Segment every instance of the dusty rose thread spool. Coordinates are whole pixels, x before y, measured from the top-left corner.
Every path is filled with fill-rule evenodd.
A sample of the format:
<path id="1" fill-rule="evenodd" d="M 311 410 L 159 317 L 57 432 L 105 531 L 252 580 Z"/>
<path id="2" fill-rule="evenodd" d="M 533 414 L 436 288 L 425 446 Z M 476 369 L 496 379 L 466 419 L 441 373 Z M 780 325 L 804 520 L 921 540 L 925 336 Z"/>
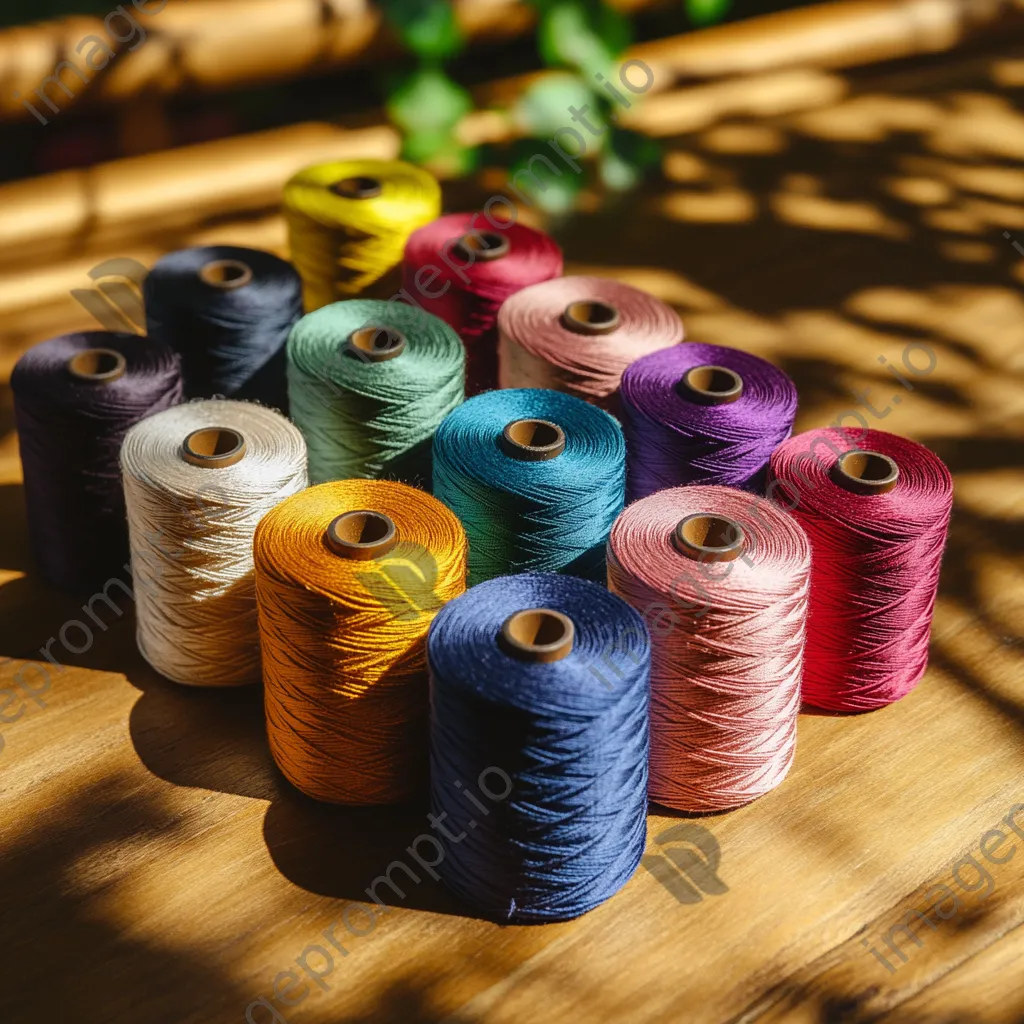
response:
<path id="1" fill-rule="evenodd" d="M 506 300 L 499 312 L 499 387 L 541 387 L 571 394 L 617 414 L 619 407 L 619 388 L 623 372 L 636 359 L 684 341 L 684 325 L 673 309 L 650 294 L 617 281 L 591 276 L 572 276 L 546 281 L 523 289 Z"/>
<path id="2" fill-rule="evenodd" d="M 720 811 L 745 804 L 780 785 L 794 757 L 810 576 L 810 543 L 797 521 L 765 499 L 727 487 L 694 485 L 661 491 L 628 506 L 615 522 L 608 543 L 608 586 L 643 615 L 652 635 L 650 798 L 666 806 L 688 812 Z"/>

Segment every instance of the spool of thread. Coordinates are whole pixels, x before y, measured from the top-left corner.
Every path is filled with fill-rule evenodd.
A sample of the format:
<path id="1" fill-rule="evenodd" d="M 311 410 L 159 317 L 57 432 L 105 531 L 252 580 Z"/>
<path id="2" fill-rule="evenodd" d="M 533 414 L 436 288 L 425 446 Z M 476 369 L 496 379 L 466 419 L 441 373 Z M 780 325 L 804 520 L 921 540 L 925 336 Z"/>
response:
<path id="1" fill-rule="evenodd" d="M 663 489 L 684 484 L 718 484 L 750 490 L 762 491 L 769 457 L 777 445 L 790 435 L 797 407 L 797 389 L 787 374 L 758 357 L 730 348 L 700 344 L 688 344 L 659 351 L 635 361 L 623 374 L 621 387 L 622 419 L 628 450 L 628 494 L 630 502 Z"/>
<path id="2" fill-rule="evenodd" d="M 292 416 L 308 441 L 310 477 L 315 482 L 346 478 L 393 478 L 429 488 L 431 479 L 431 444 L 436 427 L 464 398 L 465 351 L 456 333 L 441 320 L 412 307 L 374 300 L 352 300 L 327 306 L 305 316 L 293 329 L 288 346 L 288 379 Z"/>
<path id="3" fill-rule="evenodd" d="M 114 577 L 123 576 L 128 556 L 128 537 L 118 455 L 126 431 L 145 416 L 177 404 L 182 398 L 180 362 L 173 350 L 156 340 L 129 334 L 95 331 L 60 336 L 30 348 L 14 365 L 11 381 L 23 471 L 30 541 L 35 561 L 47 583 L 70 590 L 92 592 Z"/>
<path id="4" fill-rule="evenodd" d="M 782 444 L 772 456 L 769 496 L 789 507 L 810 538 L 814 557 L 803 694 L 806 704 L 837 711 L 866 711 L 888 705 L 909 693 L 925 673 L 933 611 L 953 500 L 951 473 L 937 456 L 922 445 L 885 432 L 866 430 L 854 445 L 840 429 L 820 429 L 800 434 Z"/>
<path id="5" fill-rule="evenodd" d="M 234 246 L 206 246 L 181 250 L 164 256 L 155 265 L 143 284 L 148 333 L 181 353 L 186 395 L 190 398 L 223 397 L 254 401 L 287 412 L 284 349 L 291 328 L 302 314 L 301 281 L 292 265 L 267 252 Z"/>
<path id="6" fill-rule="evenodd" d="M 260 523 L 254 542 L 269 742 L 275 761 L 291 783 L 314 799 L 343 804 L 381 804 L 405 800 L 422 790 L 425 781 L 428 702 L 425 637 L 438 609 L 465 590 L 466 537 L 455 515 L 429 495 L 398 482 L 347 480 L 318 485 L 280 504 Z"/>
<path id="7" fill-rule="evenodd" d="M 526 574 L 486 581 L 442 609 L 431 628 L 428 645 L 431 676 L 431 781 L 433 812 L 459 840 L 446 844 L 446 855 L 438 868 L 443 881 L 462 899 L 499 922 L 539 922 L 571 919 L 599 905 L 622 887 L 638 865 L 645 843 L 648 718 L 649 640 L 640 616 L 601 586 L 554 574 Z M 617 668 L 613 686 L 602 685 L 592 666 L 611 660 Z"/>
<path id="8" fill-rule="evenodd" d="M 673 309 L 647 293 L 617 281 L 603 278 L 581 276 L 558 278 L 527 287 L 510 297 L 499 311 L 499 386 L 548 388 L 568 393 L 619 414 L 619 390 L 622 374 L 632 362 L 651 353 L 677 344 L 684 339 L 684 326 Z"/>
<path id="9" fill-rule="evenodd" d="M 300 431 L 278 413 L 252 404 L 223 400 L 200 400 L 171 409 L 138 423 L 125 437 L 121 459 L 130 533 L 137 616 L 137 638 L 141 653 L 158 672 L 179 683 L 198 686 L 230 686 L 256 682 L 261 674 L 251 540 L 258 522 L 275 504 L 306 487 L 306 450 Z"/>
<path id="10" fill-rule="evenodd" d="M 284 213 L 288 228 L 292 260 L 303 279 L 306 311 L 313 311 L 329 303 L 356 296 L 401 262 L 404 246 L 411 232 L 437 217 L 441 209 L 440 184 L 425 170 L 400 161 L 353 160 L 320 164 L 305 168 L 290 179 L 284 190 Z"/>
<path id="11" fill-rule="evenodd" d="M 467 354 L 467 396 L 497 387 L 497 316 L 502 303 L 520 289 L 561 275 L 563 266 L 562 253 L 555 241 L 542 232 L 514 223 L 500 231 L 476 224 L 479 214 L 448 214 L 414 232 L 407 242 L 402 266 L 404 291 L 422 308 L 451 324 L 465 343 Z"/>
<path id="12" fill-rule="evenodd" d="M 811 562 L 811 546 L 796 520 L 764 499 L 726 487 L 689 486 L 662 491 L 630 505 L 617 520 L 609 539 L 608 586 L 641 613 L 652 633 L 650 798 L 666 806 L 688 812 L 718 811 L 742 805 L 780 785 L 794 757 Z"/>
<path id="13" fill-rule="evenodd" d="M 513 389 L 485 393 L 465 402 L 442 422 L 434 439 L 434 494 L 456 513 L 465 526 L 470 541 L 469 585 L 500 575 L 531 571 L 560 572 L 601 581 L 604 577 L 605 541 L 624 500 L 625 452 L 621 428 L 609 414 L 578 399 L 554 391 Z"/>

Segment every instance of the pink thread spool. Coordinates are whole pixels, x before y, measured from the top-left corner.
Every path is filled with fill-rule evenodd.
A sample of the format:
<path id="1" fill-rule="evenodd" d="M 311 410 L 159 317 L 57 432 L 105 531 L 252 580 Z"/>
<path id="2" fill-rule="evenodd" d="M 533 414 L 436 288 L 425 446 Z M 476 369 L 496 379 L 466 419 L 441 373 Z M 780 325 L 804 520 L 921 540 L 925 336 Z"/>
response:
<path id="1" fill-rule="evenodd" d="M 619 408 L 618 391 L 623 372 L 635 359 L 682 342 L 685 334 L 681 320 L 672 308 L 645 292 L 614 280 L 588 276 L 569 276 L 526 287 L 506 300 L 499 312 L 499 387 L 532 387 L 559 390 L 591 402 L 615 414 Z"/>
<path id="2" fill-rule="evenodd" d="M 608 586 L 644 616 L 652 636 L 650 798 L 666 806 L 689 812 L 717 811 L 739 806 L 772 790 L 784 780 L 794 757 L 810 575 L 810 544 L 798 522 L 767 500 L 727 487 L 694 485 L 660 491 L 628 506 L 614 523 L 608 546 Z"/>

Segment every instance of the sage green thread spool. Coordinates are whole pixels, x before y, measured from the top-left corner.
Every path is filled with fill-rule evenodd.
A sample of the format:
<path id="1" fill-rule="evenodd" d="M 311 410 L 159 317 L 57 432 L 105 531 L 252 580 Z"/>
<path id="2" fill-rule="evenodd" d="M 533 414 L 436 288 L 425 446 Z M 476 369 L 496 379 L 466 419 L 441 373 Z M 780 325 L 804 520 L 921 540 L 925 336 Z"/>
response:
<path id="1" fill-rule="evenodd" d="M 392 302 L 359 299 L 330 304 L 302 318 L 293 329 L 287 346 L 288 384 L 292 418 L 305 437 L 309 450 L 309 470 L 312 483 L 351 478 L 393 479 L 430 489 L 431 477 L 431 443 L 438 424 L 464 399 L 465 351 L 454 330 L 438 318 L 414 308 Z"/>

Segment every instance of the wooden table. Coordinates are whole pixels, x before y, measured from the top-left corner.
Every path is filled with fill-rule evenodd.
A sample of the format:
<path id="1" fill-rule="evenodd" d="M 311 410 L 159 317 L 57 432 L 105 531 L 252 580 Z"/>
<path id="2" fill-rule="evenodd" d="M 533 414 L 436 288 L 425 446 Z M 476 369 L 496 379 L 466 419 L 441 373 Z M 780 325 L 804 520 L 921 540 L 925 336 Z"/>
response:
<path id="1" fill-rule="evenodd" d="M 0 1018 L 8 1024 L 211 1024 L 286 1020 L 292 1024 L 441 1021 L 457 1024 L 557 1022 L 1021 1022 L 1024 1011 L 1024 255 L 1024 117 L 1024 51 L 1006 42 L 1000 48 L 853 72 L 808 71 L 793 102 L 766 102 L 761 82 L 737 87 L 730 102 L 673 129 L 674 107 L 663 105 L 664 179 L 623 199 L 587 194 L 581 214 L 551 226 L 567 250 L 568 272 L 608 274 L 652 290 L 681 310 L 691 339 L 743 347 L 781 364 L 801 389 L 800 430 L 826 424 L 855 407 L 874 425 L 924 441 L 956 474 L 956 507 L 935 619 L 930 671 L 916 691 L 896 706 L 865 716 L 802 715 L 795 768 L 780 790 L 741 810 L 697 819 L 651 814 L 647 864 L 613 900 L 576 922 L 538 927 L 501 927 L 476 919 L 425 875 L 358 939 L 339 927 L 344 955 L 324 935 L 367 888 L 427 827 L 424 807 L 352 811 L 315 805 L 285 784 L 267 755 L 259 692 L 194 692 L 158 679 L 134 649 L 132 614 L 97 605 L 92 648 L 73 656 L 57 641 L 48 650 L 63 666 L 37 701 L 0 696 L 0 947 L 5 969 Z M 2 685 L 41 686 L 39 648 L 82 612 L 81 601 L 48 591 L 36 580 L 27 552 L 10 389 L 0 388 L 0 640 Z M 27 344 L 90 320 L 69 298 L 3 319 L 2 378 Z M 925 361 L 920 343 L 935 352 L 935 367 L 907 390 L 878 362 Z M 313 944 L 333 953 L 334 970 L 317 985 L 295 964 Z M 447 208 L 480 208 L 494 177 L 449 192 Z M 865 387 L 884 424 L 851 395 Z M 347 911 L 355 929 L 368 929 L 366 913 Z M 312 950 L 305 962 L 320 972 L 327 962 Z M 277 220 L 252 228 L 277 237 Z"/>

